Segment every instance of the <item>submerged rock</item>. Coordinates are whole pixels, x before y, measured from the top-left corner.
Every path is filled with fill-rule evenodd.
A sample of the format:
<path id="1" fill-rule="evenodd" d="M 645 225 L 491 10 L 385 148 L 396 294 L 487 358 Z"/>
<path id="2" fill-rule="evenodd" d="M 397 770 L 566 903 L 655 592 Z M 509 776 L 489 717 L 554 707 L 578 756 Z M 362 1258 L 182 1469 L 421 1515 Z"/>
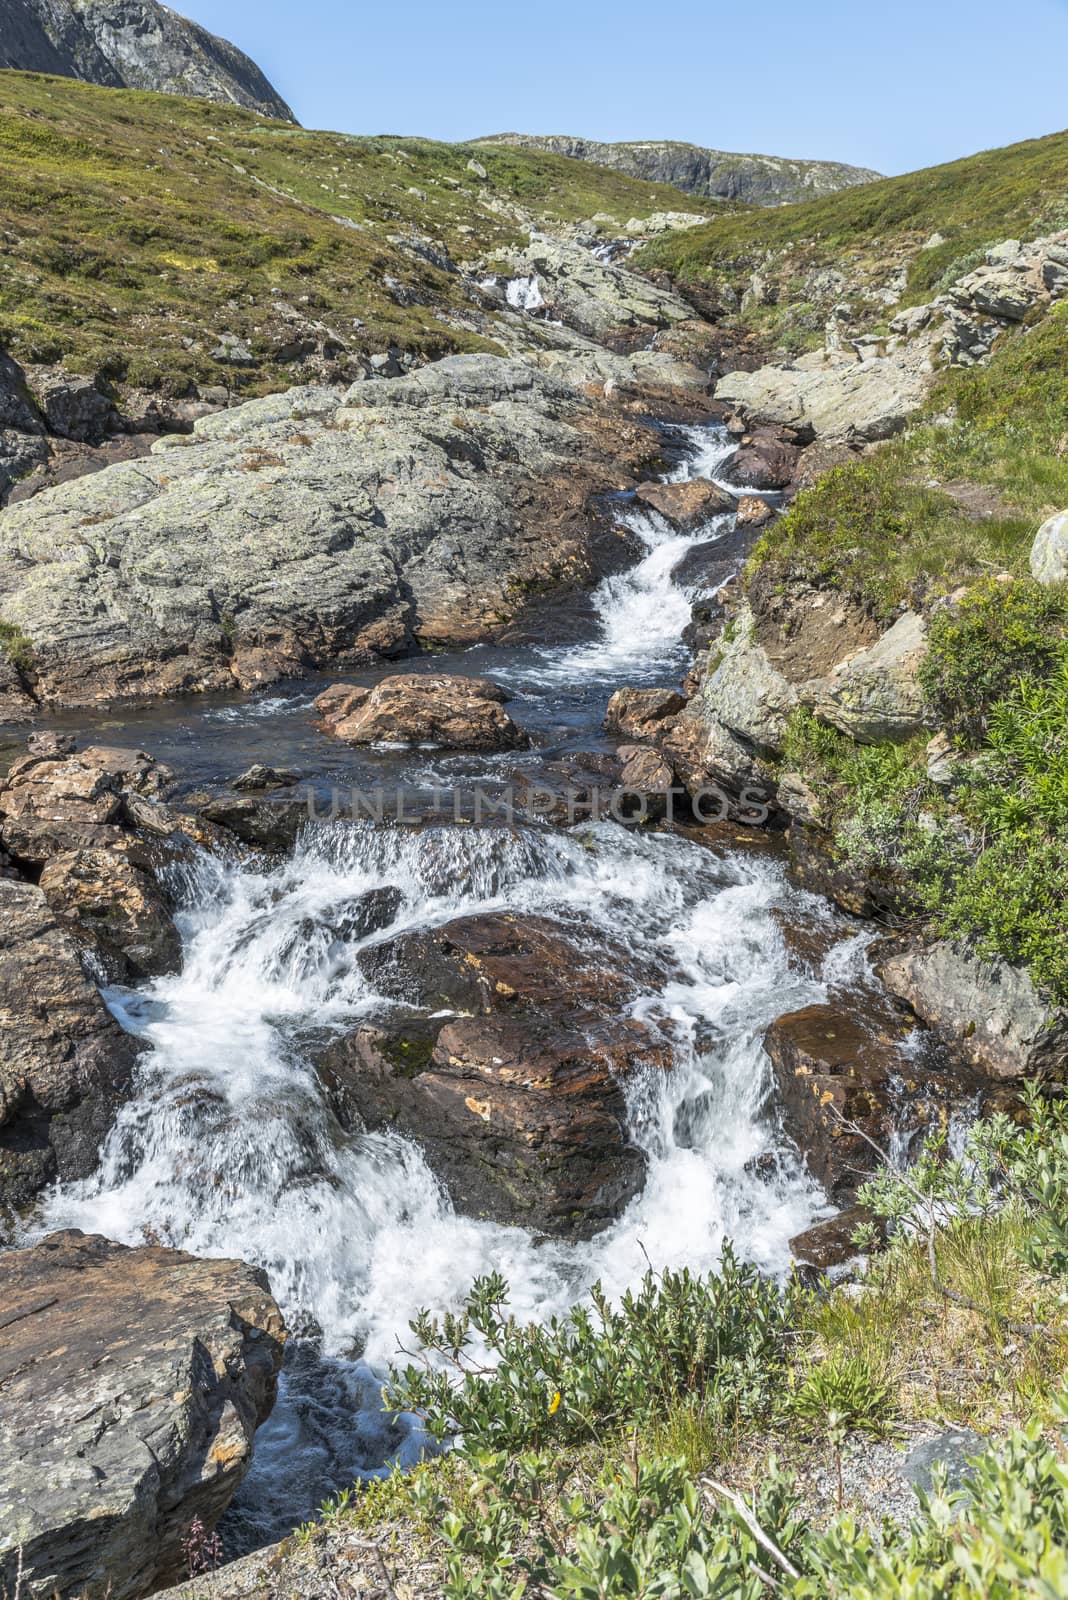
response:
<path id="1" fill-rule="evenodd" d="M 251 1464 L 254 1432 L 272 1410 L 286 1333 L 263 1271 L 232 1260 L 202 1261 L 183 1253 L 155 1247 L 134 1249 L 75 1231 L 54 1234 L 35 1247 L 0 1255 L 0 1300 L 4 1330 L 0 1359 L 0 1579 L 6 1592 L 51 1599 L 54 1594 L 134 1600 L 185 1573 L 184 1543 L 196 1518 L 209 1533 Z"/>
<path id="2" fill-rule="evenodd" d="M 370 689 L 337 684 L 314 701 L 324 727 L 334 736 L 354 745 L 385 743 L 437 746 L 468 750 L 517 748 L 528 740 L 502 707 L 510 697 L 499 686 L 484 678 L 440 674 L 412 673 L 389 676 Z"/>
<path id="3" fill-rule="evenodd" d="M 645 1157 L 628 1140 L 624 1084 L 641 1070 L 663 1071 L 671 1062 L 668 1047 L 648 1028 L 621 1015 L 638 982 L 625 973 L 625 953 L 593 949 L 546 918 L 499 913 L 461 919 L 433 932 L 411 934 L 361 953 L 360 962 L 377 991 L 412 1009 L 348 1036 L 327 1050 L 319 1068 L 341 1118 L 373 1127 L 392 1126 L 419 1141 L 460 1211 L 553 1234 L 582 1238 L 608 1223 L 642 1187 Z"/>

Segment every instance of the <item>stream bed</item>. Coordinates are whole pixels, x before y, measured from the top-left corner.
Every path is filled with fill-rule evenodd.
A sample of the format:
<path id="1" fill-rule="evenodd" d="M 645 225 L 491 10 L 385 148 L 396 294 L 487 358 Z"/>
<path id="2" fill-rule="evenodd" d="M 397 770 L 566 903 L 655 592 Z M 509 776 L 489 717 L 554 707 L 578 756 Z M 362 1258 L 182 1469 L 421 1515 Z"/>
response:
<path id="1" fill-rule="evenodd" d="M 187 888 L 181 973 L 105 996 L 116 1016 L 147 1042 L 137 1097 L 122 1110 L 93 1178 L 52 1191 L 38 1211 L 33 1234 L 74 1226 L 127 1242 L 159 1241 L 207 1256 L 235 1256 L 265 1267 L 292 1332 L 278 1405 L 257 1436 L 255 1464 L 221 1526 L 228 1557 L 280 1537 L 351 1481 L 416 1461 L 425 1444 L 415 1418 L 387 1418 L 378 1400 L 382 1376 L 419 1308 L 455 1309 L 475 1276 L 494 1268 L 508 1278 L 516 1315 L 537 1319 L 567 1310 L 598 1278 L 613 1296 L 637 1282 L 649 1266 L 713 1269 L 725 1240 L 771 1275 L 788 1270 L 789 1240 L 829 1207 L 782 1131 L 762 1031 L 780 1013 L 819 1001 L 864 970 L 864 940 L 849 936 L 815 900 L 790 886 L 775 851 L 707 845 L 669 830 L 453 824 L 445 820 L 415 828 L 347 822 L 308 825 L 291 857 L 274 866 L 229 866 L 204 856 Z M 628 1082 L 629 1134 L 648 1162 L 644 1189 L 606 1230 L 580 1243 L 538 1239 L 522 1229 L 457 1215 L 417 1144 L 391 1132 L 343 1134 L 327 1103 L 312 1061 L 325 1040 L 378 1013 L 386 1003 L 355 959 L 362 948 L 473 913 L 503 910 L 550 918 L 622 948 L 649 979 L 630 1012 L 670 1043 L 673 1070 Z M 691 617 L 691 594 L 673 575 L 692 548 L 730 533 L 733 519 L 722 515 L 686 537 L 632 504 L 621 512 L 646 553 L 634 567 L 601 583 L 580 636 L 562 644 L 485 647 L 348 676 L 366 684 L 397 670 L 455 671 L 492 677 L 514 695 L 508 711 L 533 739 L 530 751 L 477 757 L 422 749 L 350 751 L 314 728 L 310 703 L 322 685 L 297 684 L 256 697 L 138 710 L 95 721 L 52 719 L 94 742 L 135 744 L 172 765 L 188 790 L 226 783 L 254 761 L 295 768 L 318 795 L 338 784 L 402 786 L 415 794 L 536 775 L 548 759 L 613 747 L 600 730 L 608 698 L 617 687 L 675 685 L 689 662 L 679 636 Z M 719 427 L 674 429 L 678 478 L 714 475 L 733 445 Z M 792 919 L 826 920 L 831 931 L 821 968 L 793 960 L 782 927 Z M 379 888 L 395 890 L 387 925 L 346 933 L 344 908 Z"/>

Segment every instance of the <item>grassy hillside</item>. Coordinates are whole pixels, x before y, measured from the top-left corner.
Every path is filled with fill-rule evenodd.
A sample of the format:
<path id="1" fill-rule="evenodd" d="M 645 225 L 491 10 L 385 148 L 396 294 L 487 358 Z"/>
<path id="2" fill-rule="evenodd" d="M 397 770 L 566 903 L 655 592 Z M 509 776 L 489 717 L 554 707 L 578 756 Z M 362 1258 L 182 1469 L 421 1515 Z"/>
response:
<path id="1" fill-rule="evenodd" d="M 680 206 L 678 191 L 555 155 L 454 146 L 401 138 L 357 138 L 284 126 L 245 111 L 195 100 L 110 90 L 41 75 L 5 72 L 0 77 L 0 338 L 19 360 L 64 361 L 72 368 L 181 392 L 190 380 L 235 382 L 234 370 L 212 359 L 219 335 L 228 331 L 249 345 L 256 362 L 243 377 L 250 392 L 273 385 L 288 370 L 270 326 L 272 299 L 280 299 L 325 322 L 352 352 L 382 350 L 391 342 L 432 352 L 479 346 L 479 340 L 440 319 L 470 305 L 459 277 L 391 242 L 417 235 L 458 262 L 481 257 L 522 238 L 525 213 L 550 226 L 605 213 L 621 221 Z M 486 180 L 467 168 L 473 157 L 486 170 Z"/>
<path id="2" fill-rule="evenodd" d="M 722 217 L 677 237 L 654 241 L 638 256 L 639 264 L 667 270 L 680 279 L 738 292 L 755 269 L 772 281 L 775 301 L 747 308 L 745 320 L 776 332 L 790 320 L 803 319 L 807 304 L 844 295 L 855 300 L 885 284 L 895 272 L 906 272 L 902 304 L 920 302 L 976 264 L 981 249 L 1007 237 L 1030 238 L 1068 225 L 1068 133 L 1060 133 L 900 177 L 883 180 L 777 210 Z M 843 283 L 820 285 L 819 276 L 829 271 L 842 275 Z M 924 248 L 938 234 L 942 240 Z"/>

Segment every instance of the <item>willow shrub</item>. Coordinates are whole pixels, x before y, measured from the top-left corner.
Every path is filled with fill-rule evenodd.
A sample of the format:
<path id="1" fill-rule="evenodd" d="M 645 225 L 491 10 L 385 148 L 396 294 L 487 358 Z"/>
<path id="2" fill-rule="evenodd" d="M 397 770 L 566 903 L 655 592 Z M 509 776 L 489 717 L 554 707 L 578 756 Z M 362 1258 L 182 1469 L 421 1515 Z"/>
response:
<path id="1" fill-rule="evenodd" d="M 687 1270 L 649 1275 L 615 1307 L 598 1285 L 589 1301 L 544 1324 L 522 1324 L 508 1313 L 508 1286 L 498 1273 L 477 1280 L 460 1314 L 438 1321 L 424 1311 L 412 1324 L 419 1363 L 393 1373 L 385 1396 L 390 1407 L 420 1414 L 434 1437 L 460 1436 L 465 1450 L 519 1450 L 607 1439 L 662 1413 L 675 1399 L 699 1392 L 726 1414 L 754 1415 L 770 1405 L 777 1374 L 783 1370 L 792 1298 L 750 1265 L 739 1262 L 727 1247 L 716 1275 L 698 1278 Z"/>

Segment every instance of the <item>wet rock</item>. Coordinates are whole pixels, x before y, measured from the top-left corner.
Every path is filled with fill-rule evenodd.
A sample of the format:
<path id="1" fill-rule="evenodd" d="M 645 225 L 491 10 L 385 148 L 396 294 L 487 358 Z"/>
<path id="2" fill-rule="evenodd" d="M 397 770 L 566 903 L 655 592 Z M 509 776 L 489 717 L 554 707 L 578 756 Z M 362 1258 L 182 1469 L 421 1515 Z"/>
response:
<path id="1" fill-rule="evenodd" d="M 659 818 L 666 814 L 669 794 L 678 786 L 673 770 L 658 751 L 647 746 L 622 745 L 617 752 L 622 764 L 618 786 L 626 797 L 633 797 L 636 803 L 633 809 L 644 818 Z"/>
<path id="2" fill-rule="evenodd" d="M 1068 575 L 1068 512 L 1058 512 L 1043 523 L 1034 539 L 1030 555 L 1030 569 L 1033 577 L 1040 583 L 1047 585 L 1062 582 Z"/>
<path id="3" fill-rule="evenodd" d="M 459 749 L 510 749 L 527 743 L 527 738 L 502 708 L 509 697 L 499 686 L 484 678 L 413 673 L 388 677 L 369 690 L 336 686 L 314 701 L 322 722 L 330 734 L 351 744 L 391 743 L 440 746 Z"/>
<path id="4" fill-rule="evenodd" d="M 210 828 L 224 830 L 245 845 L 273 854 L 286 852 L 292 849 L 302 829 L 310 819 L 309 803 L 304 799 L 256 799 L 244 795 L 237 797 L 224 795 L 213 798 L 199 805 L 196 817 Z"/>
<path id="5" fill-rule="evenodd" d="M 852 1195 L 879 1160 L 863 1133 L 884 1150 L 893 1129 L 889 1091 L 890 1061 L 885 1037 L 863 1025 L 856 1017 L 833 1005 L 814 1005 L 778 1018 L 766 1032 L 764 1045 L 773 1063 L 785 1113 L 786 1127 L 804 1155 L 812 1173 L 832 1197 L 840 1202 Z M 843 1123 L 856 1124 L 861 1134 Z"/>
<path id="6" fill-rule="evenodd" d="M 696 478 L 683 483 L 652 483 L 640 485 L 635 492 L 638 502 L 658 513 L 679 532 L 690 532 L 715 516 L 735 510 L 736 498 L 710 480 Z"/>
<path id="7" fill-rule="evenodd" d="M 65 1181 L 89 1176 L 97 1164 L 99 1149 L 115 1113 L 128 1094 L 138 1047 L 109 1014 L 95 986 L 84 975 L 76 944 L 60 926 L 41 887 L 0 878 L 0 1204 L 23 1205 L 57 1176 Z"/>
<path id="8" fill-rule="evenodd" d="M 832 836 L 827 830 L 795 810 L 788 830 L 789 874 L 795 884 L 813 894 L 821 895 L 849 914 L 866 919 L 879 918 L 887 912 L 899 910 L 903 886 L 880 869 L 861 870 L 841 862 Z M 785 792 L 776 791 L 779 804 L 787 808 L 796 804 L 799 792 L 787 781 Z"/>
<path id="9" fill-rule="evenodd" d="M 685 698 L 676 691 L 656 689 L 646 690 L 625 688 L 614 692 L 609 701 L 604 722 L 605 729 L 610 732 L 626 735 L 634 739 L 650 738 L 660 725 L 683 710 L 686 704 Z"/>
<path id="10" fill-rule="evenodd" d="M 724 476 L 738 486 L 762 490 L 780 490 L 786 488 L 794 478 L 801 452 L 797 445 L 785 442 L 779 434 L 769 431 L 761 431 L 748 437 L 724 468 Z"/>
<path id="11" fill-rule="evenodd" d="M 1001 960 L 982 962 L 960 945 L 942 940 L 930 946 L 911 948 L 882 960 L 877 971 L 884 984 L 974 1069 L 998 1080 L 1039 1079 L 1063 1082 L 1068 1076 L 1068 1014 L 1049 1005 L 1036 990 L 1027 971 Z"/>
<path id="12" fill-rule="evenodd" d="M 181 963 L 181 939 L 173 919 L 171 902 L 160 887 L 149 860 L 135 847 L 123 849 L 84 849 L 53 856 L 42 869 L 39 884 L 57 921 L 71 936 L 77 945 L 91 956 L 93 969 L 102 981 L 132 983 L 178 970 Z"/>
<path id="13" fill-rule="evenodd" d="M 670 1063 L 669 1049 L 648 1028 L 621 1015 L 637 987 L 624 952 L 591 947 L 546 919 L 502 913 L 461 919 L 433 932 L 418 932 L 362 953 L 359 962 L 377 991 L 417 1010 L 355 1033 L 328 1049 L 319 1068 L 343 1120 L 359 1120 L 369 1127 L 393 1126 L 420 1141 L 460 1210 L 569 1237 L 589 1236 L 615 1216 L 642 1186 L 645 1159 L 628 1141 L 623 1083 L 640 1070 L 663 1070 Z"/>
<path id="14" fill-rule="evenodd" d="M 822 1276 L 844 1267 L 857 1259 L 860 1253 L 853 1241 L 853 1235 L 861 1226 L 874 1220 L 872 1214 L 866 1207 L 854 1206 L 820 1222 L 790 1240 L 790 1254 L 799 1268 L 806 1269 L 805 1275 Z"/>
<path id="15" fill-rule="evenodd" d="M 187 1570 L 182 1545 L 195 1518 L 210 1531 L 251 1464 L 254 1432 L 273 1407 L 284 1338 L 283 1322 L 262 1271 L 231 1260 L 202 1261 L 175 1250 L 126 1247 L 74 1231 L 52 1235 L 37 1246 L 0 1255 L 0 1299 L 4 1329 L 0 1367 L 0 1577 L 7 1592 L 36 1596 L 106 1594 L 117 1600 L 134 1600 Z"/>
<path id="16" fill-rule="evenodd" d="M 232 787 L 239 791 L 261 791 L 274 788 L 290 787 L 299 781 L 299 775 L 288 769 L 279 769 L 257 762 L 234 780 Z"/>

